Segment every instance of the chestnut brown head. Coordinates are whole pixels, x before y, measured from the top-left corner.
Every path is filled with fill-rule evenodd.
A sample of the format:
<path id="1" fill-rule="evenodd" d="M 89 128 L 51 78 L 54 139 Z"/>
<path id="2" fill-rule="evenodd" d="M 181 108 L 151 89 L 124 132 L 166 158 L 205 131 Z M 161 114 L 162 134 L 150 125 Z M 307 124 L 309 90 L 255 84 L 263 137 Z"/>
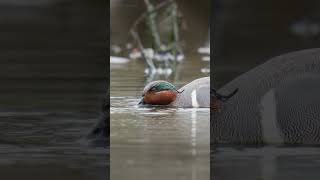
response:
<path id="1" fill-rule="evenodd" d="M 139 104 L 161 105 L 168 105 L 174 101 L 175 101 L 178 93 L 180 93 L 173 84 L 170 83 L 166 81 L 154 81 L 146 85 L 146 86 L 143 91 L 142 98 Z"/>

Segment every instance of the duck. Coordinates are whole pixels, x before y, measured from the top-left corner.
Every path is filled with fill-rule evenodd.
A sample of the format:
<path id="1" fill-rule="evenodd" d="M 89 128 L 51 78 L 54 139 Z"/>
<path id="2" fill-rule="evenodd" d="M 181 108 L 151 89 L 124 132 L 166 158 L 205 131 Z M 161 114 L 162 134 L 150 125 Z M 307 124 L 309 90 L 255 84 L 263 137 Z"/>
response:
<path id="1" fill-rule="evenodd" d="M 151 82 L 146 85 L 142 93 L 142 98 L 138 104 L 141 105 L 164 106 L 176 107 L 181 108 L 209 108 L 211 107 L 215 110 L 219 111 L 222 107 L 222 103 L 226 101 L 232 97 L 239 90 L 237 89 L 228 95 L 221 95 L 213 88 L 210 89 L 210 77 L 204 77 L 193 80 L 179 89 L 176 88 L 176 86 L 169 82 L 161 80 Z"/>

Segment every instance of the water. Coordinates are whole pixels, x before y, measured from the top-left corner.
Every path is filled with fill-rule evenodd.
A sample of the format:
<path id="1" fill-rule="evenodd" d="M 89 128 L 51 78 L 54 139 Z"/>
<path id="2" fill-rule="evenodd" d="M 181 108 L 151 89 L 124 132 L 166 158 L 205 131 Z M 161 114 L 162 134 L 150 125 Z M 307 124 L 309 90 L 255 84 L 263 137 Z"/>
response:
<path id="1" fill-rule="evenodd" d="M 226 148 L 217 148 L 212 156 L 211 167 L 212 179 L 223 180 L 229 180 L 238 178 L 252 180 L 275 180 L 290 179 L 297 180 L 302 179 L 315 180 L 319 178 L 320 157 L 319 148 L 315 147 L 281 147 L 267 146 L 269 147 L 257 148 L 244 148 L 246 147 L 238 148 L 234 147 Z M 233 173 L 229 173 L 231 169 Z"/>
<path id="2" fill-rule="evenodd" d="M 155 107 L 151 108 L 140 108 L 137 105 L 141 97 L 142 90 L 147 82 L 158 79 L 166 79 L 179 87 L 199 77 L 205 76 L 200 70 L 208 65 L 207 63 L 196 59 L 196 54 L 189 55 L 195 59 L 186 59 L 179 67 L 180 70 L 168 78 L 161 76 L 155 76 L 152 79 L 144 74 L 145 64 L 140 60 L 132 61 L 124 65 L 111 65 L 111 107 L 110 111 L 111 115 L 110 150 L 110 175 L 111 179 L 130 179 L 134 177 L 138 179 L 179 179 L 183 180 L 188 179 L 210 179 L 210 130 L 209 126 L 210 122 L 210 113 L 209 109 L 203 108 L 196 109 L 168 108 Z"/>
<path id="3" fill-rule="evenodd" d="M 136 105 L 139 100 L 135 97 L 115 97 L 111 99 L 111 141 L 110 152 L 111 150 L 110 161 L 111 179 L 129 179 L 133 177 L 140 179 L 208 179 L 210 178 L 209 139 L 210 130 L 209 125 L 209 109 L 187 109 L 165 108 L 138 108 Z"/>
<path id="4" fill-rule="evenodd" d="M 24 112 L 20 111 L 5 111 L 0 113 L 1 125 L 0 165 L 1 169 L 0 172 L 2 178 L 7 179 L 21 179 L 21 177 L 28 179 L 47 179 L 52 180 L 64 178 L 69 179 L 104 179 L 107 175 L 106 149 L 102 147 L 94 147 L 90 146 L 85 138 L 88 129 L 96 120 L 92 112 L 78 112 L 74 111 L 66 112 L 38 111 L 28 111 Z"/>
<path id="5" fill-rule="evenodd" d="M 52 3 L 36 5 L 21 4 L 17 6 L 13 5 L 0 5 L 1 14 L 0 23 L 2 29 L 0 35 L 0 55 L 1 59 L 0 74 L 1 83 L 0 90 L 0 129 L 0 169 L 1 179 L 46 179 L 50 180 L 65 179 L 83 180 L 92 179 L 102 180 L 109 176 L 107 156 L 108 151 L 106 147 L 93 147 L 85 137 L 97 121 L 100 112 L 102 99 L 105 95 L 106 70 L 105 51 L 106 35 L 105 37 L 104 15 L 105 9 L 100 7 L 101 3 L 94 4 L 83 1 L 53 1 Z"/>

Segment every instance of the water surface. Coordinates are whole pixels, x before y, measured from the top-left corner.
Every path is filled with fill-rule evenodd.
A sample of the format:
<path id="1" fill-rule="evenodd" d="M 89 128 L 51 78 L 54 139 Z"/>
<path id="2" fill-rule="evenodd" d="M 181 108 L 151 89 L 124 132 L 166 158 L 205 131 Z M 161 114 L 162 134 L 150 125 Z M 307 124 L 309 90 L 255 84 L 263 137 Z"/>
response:
<path id="1" fill-rule="evenodd" d="M 256 148 L 240 147 L 218 148 L 213 150 L 214 152 L 211 158 L 211 169 L 212 179 L 221 180 L 231 180 L 241 178 L 241 179 L 254 180 L 298 180 L 303 179 L 314 180 L 319 179 L 319 174 L 318 170 L 320 166 L 320 157 L 319 148 L 315 147 L 286 147 L 266 146 L 268 147 Z"/>
<path id="2" fill-rule="evenodd" d="M 150 108 L 138 108 L 136 105 L 139 99 L 135 97 L 115 97 L 111 99 L 111 144 L 110 149 L 111 153 L 110 157 L 111 179 L 130 179 L 134 177 L 138 179 L 193 179 L 210 179 L 209 138 L 210 129 L 209 126 L 209 109 L 202 108 L 196 109 L 162 108 L 158 107 Z"/>

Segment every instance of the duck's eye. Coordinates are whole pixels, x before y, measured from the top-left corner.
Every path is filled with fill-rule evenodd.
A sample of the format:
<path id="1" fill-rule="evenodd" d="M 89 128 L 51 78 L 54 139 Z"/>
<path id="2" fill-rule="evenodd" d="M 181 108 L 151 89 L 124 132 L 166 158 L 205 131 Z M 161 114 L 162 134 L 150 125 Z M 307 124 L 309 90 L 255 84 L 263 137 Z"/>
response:
<path id="1" fill-rule="evenodd" d="M 153 87 L 149 90 L 152 91 L 156 91 L 157 90 L 156 87 Z"/>

